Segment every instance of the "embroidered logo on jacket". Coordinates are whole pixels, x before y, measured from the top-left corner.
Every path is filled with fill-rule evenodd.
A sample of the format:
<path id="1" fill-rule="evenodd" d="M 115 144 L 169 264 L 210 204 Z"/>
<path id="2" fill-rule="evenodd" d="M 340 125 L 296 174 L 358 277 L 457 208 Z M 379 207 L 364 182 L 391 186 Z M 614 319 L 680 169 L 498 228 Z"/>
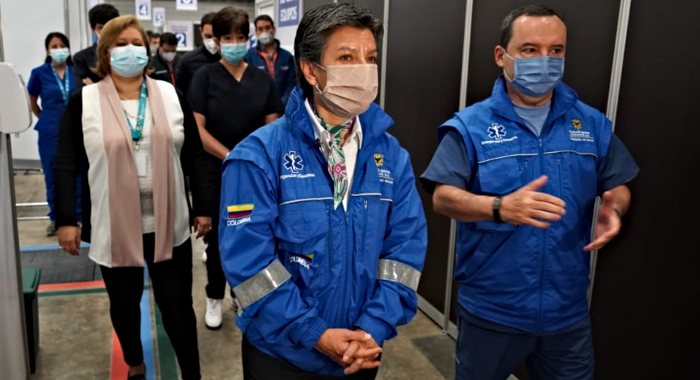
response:
<path id="1" fill-rule="evenodd" d="M 315 177 L 315 173 L 306 173 L 302 174 L 300 173 L 304 168 L 304 161 L 300 154 L 295 151 L 289 151 L 284 155 L 283 160 L 283 167 L 291 174 L 284 174 L 279 177 L 283 180 L 291 178 L 308 178 Z"/>
<path id="2" fill-rule="evenodd" d="M 595 139 L 591 132 L 584 130 L 584 126 L 580 119 L 575 118 L 571 120 L 571 126 L 574 128 L 569 130 L 570 140 L 574 141 L 585 142 L 595 142 Z"/>
<path id="3" fill-rule="evenodd" d="M 305 255 L 290 254 L 289 258 L 289 262 L 298 264 L 302 266 L 306 269 L 310 269 L 311 262 L 313 261 L 314 254 L 303 254 Z"/>
<path id="4" fill-rule="evenodd" d="M 378 167 L 380 167 L 384 165 L 384 158 L 383 154 L 379 153 L 375 153 L 374 156 L 375 165 Z"/>
<path id="5" fill-rule="evenodd" d="M 496 123 L 492 123 L 487 129 L 488 137 L 493 140 L 485 140 L 481 142 L 482 145 L 489 144 L 509 142 L 517 139 L 517 135 L 506 139 L 507 132 L 504 126 L 500 124 Z"/>
<path id="6" fill-rule="evenodd" d="M 247 222 L 251 221 L 251 216 L 253 212 L 254 208 L 254 204 L 241 204 L 237 205 L 233 205 L 227 206 L 227 226 L 236 226 L 241 224 Z"/>
<path id="7" fill-rule="evenodd" d="M 290 171 L 295 174 L 300 173 L 298 172 L 304 168 L 303 162 L 303 158 L 294 151 L 289 151 L 284 157 L 284 168 Z"/>

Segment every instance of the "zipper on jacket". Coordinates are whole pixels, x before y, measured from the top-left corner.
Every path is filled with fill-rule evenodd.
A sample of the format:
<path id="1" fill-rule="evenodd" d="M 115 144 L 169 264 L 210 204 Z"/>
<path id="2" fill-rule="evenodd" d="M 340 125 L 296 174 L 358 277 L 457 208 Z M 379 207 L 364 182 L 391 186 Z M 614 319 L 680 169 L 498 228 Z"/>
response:
<path id="1" fill-rule="evenodd" d="M 332 222 L 332 216 L 328 202 L 325 202 L 326 212 L 328 217 L 328 221 L 327 244 L 328 263 L 329 267 L 329 274 L 332 274 L 333 262 L 333 234 L 332 225 L 331 220 Z"/>
<path id="2" fill-rule="evenodd" d="M 521 171 L 521 181 L 523 186 L 525 185 L 529 182 L 528 173 L 528 161 L 523 161 L 520 167 Z"/>
<path id="3" fill-rule="evenodd" d="M 538 312 L 537 325 L 536 330 L 540 331 L 542 326 L 543 306 L 543 299 L 544 279 L 545 265 L 544 263 L 546 255 L 545 252 L 546 246 L 545 242 L 546 234 L 546 229 L 542 229 L 540 256 L 539 288 L 539 307 Z M 542 138 L 538 138 L 539 146 L 539 153 L 540 169 L 541 175 L 545 174 L 545 169 L 543 143 Z"/>
<path id="4" fill-rule="evenodd" d="M 368 220 L 368 201 L 364 199 L 364 220 L 362 228 L 362 237 L 360 242 L 361 246 L 359 247 L 361 250 L 361 259 L 362 261 L 366 260 L 365 256 L 366 250 L 365 248 L 367 244 L 366 243 L 366 235 Z"/>
<path id="5" fill-rule="evenodd" d="M 555 162 L 557 167 L 557 177 L 556 179 L 557 181 L 558 197 L 563 198 L 562 183 L 562 176 L 561 159 L 556 158 Z"/>

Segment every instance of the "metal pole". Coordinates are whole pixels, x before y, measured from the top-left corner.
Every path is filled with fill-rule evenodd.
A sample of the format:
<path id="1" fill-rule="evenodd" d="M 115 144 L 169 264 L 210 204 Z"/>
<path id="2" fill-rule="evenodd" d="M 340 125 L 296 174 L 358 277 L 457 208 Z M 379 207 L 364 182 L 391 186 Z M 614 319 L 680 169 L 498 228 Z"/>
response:
<path id="1" fill-rule="evenodd" d="M 459 109 L 466 107 L 468 76 L 472 21 L 473 13 L 473 0 L 467 0 L 465 12 L 465 23 L 463 48 L 462 57 L 462 67 L 460 87 Z M 450 319 L 452 296 L 454 263 L 456 258 L 456 251 L 455 253 L 457 234 L 456 221 L 451 218 L 450 225 L 450 233 L 448 251 L 447 279 L 445 293 L 445 301 L 443 326 L 443 333 L 447 335 Z"/>
<path id="2" fill-rule="evenodd" d="M 632 0 L 621 0 L 616 35 L 615 48 L 612 65 L 610 84 L 607 104 L 606 115 L 612 122 L 612 127 L 614 132 L 619 98 L 624 57 L 628 29 L 630 12 Z M 590 285 L 587 293 L 589 308 L 592 300 L 596 268 L 597 266 L 598 250 L 591 253 L 590 264 Z M 594 239 L 595 224 L 598 208 L 600 204 L 600 199 L 598 198 L 595 205 L 593 222 L 591 230 L 591 238 Z"/>
<path id="3" fill-rule="evenodd" d="M 384 33 L 382 37 L 382 58 L 381 62 L 380 85 L 380 105 L 383 109 L 385 107 L 386 93 L 387 64 L 388 44 L 389 24 L 389 20 L 390 0 L 384 0 L 383 20 L 384 28 Z"/>

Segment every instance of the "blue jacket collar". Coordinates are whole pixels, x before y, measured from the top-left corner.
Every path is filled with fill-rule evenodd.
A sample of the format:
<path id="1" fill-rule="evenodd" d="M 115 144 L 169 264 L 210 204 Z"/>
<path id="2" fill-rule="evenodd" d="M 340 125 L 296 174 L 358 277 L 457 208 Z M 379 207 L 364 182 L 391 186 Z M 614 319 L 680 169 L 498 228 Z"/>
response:
<path id="1" fill-rule="evenodd" d="M 490 106 L 494 112 L 510 120 L 519 121 L 520 117 L 515 113 L 513 104 L 508 95 L 505 80 L 502 74 L 498 76 L 493 87 Z M 553 120 L 567 112 L 578 100 L 577 95 L 574 90 L 561 81 L 554 87 L 550 112 L 547 120 Z"/>
<path id="2" fill-rule="evenodd" d="M 255 45 L 255 50 L 259 52 L 263 52 L 264 47 L 263 46 L 258 40 Z M 279 53 L 281 43 L 278 39 L 275 38 L 274 40 L 276 48 L 276 49 Z"/>
<path id="3" fill-rule="evenodd" d="M 376 104 L 372 103 L 367 111 L 359 116 L 363 134 L 363 147 L 368 146 L 387 131 L 393 124 L 393 119 L 387 114 Z M 301 87 L 297 86 L 291 92 L 285 111 L 285 114 L 293 126 L 299 130 L 308 138 L 309 142 L 313 143 L 315 139 L 312 122 L 304 105 L 305 96 Z"/>

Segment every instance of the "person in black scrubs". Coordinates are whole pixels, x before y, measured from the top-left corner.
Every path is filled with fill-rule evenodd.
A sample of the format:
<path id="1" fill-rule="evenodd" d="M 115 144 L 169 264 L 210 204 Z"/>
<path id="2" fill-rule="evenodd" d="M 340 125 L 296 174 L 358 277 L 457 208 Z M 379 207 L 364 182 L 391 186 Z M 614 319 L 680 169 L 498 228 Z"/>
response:
<path id="1" fill-rule="evenodd" d="M 214 37 L 212 29 L 212 22 L 215 12 L 211 12 L 206 14 L 201 18 L 200 25 L 203 46 L 198 47 L 182 57 L 176 69 L 176 86 L 182 93 L 187 94 L 190 82 L 198 69 L 207 64 L 218 62 L 221 58 Z"/>
<path id="2" fill-rule="evenodd" d="M 175 69 L 176 66 L 179 62 L 177 52 L 178 41 L 176 35 L 166 32 L 159 36 L 159 45 L 157 50 L 151 61 L 152 66 L 154 70 L 150 75 L 153 79 L 164 80 L 176 86 Z"/>
<path id="3" fill-rule="evenodd" d="M 217 63 L 205 66 L 198 70 L 189 86 L 188 99 L 192 107 L 205 150 L 210 156 L 209 163 L 219 171 L 223 160 L 231 149 L 246 136 L 258 128 L 275 120 L 283 111 L 283 106 L 273 80 L 263 71 L 247 64 L 244 60 L 247 50 L 249 27 L 249 20 L 247 12 L 231 7 L 225 7 L 215 14 L 212 20 L 213 35 L 223 59 Z M 208 244 L 206 261 L 208 282 L 206 289 L 207 299 L 205 317 L 205 325 L 210 329 L 219 329 L 222 324 L 222 303 L 225 293 L 226 282 L 221 265 L 218 244 L 218 232 L 219 214 L 212 217 L 212 229 L 206 236 Z M 219 198 L 211 200 L 218 208 Z M 220 193 L 221 184 L 219 176 L 218 189 Z"/>
<path id="4" fill-rule="evenodd" d="M 119 16 L 118 10 L 112 4 L 103 3 L 93 7 L 88 11 L 88 16 L 92 32 L 92 36 L 93 44 L 89 47 L 75 53 L 72 59 L 75 73 L 75 91 L 86 85 L 100 81 L 101 77 L 94 71 L 97 62 L 96 53 L 96 49 L 100 34 L 103 27 L 107 22 Z"/>

